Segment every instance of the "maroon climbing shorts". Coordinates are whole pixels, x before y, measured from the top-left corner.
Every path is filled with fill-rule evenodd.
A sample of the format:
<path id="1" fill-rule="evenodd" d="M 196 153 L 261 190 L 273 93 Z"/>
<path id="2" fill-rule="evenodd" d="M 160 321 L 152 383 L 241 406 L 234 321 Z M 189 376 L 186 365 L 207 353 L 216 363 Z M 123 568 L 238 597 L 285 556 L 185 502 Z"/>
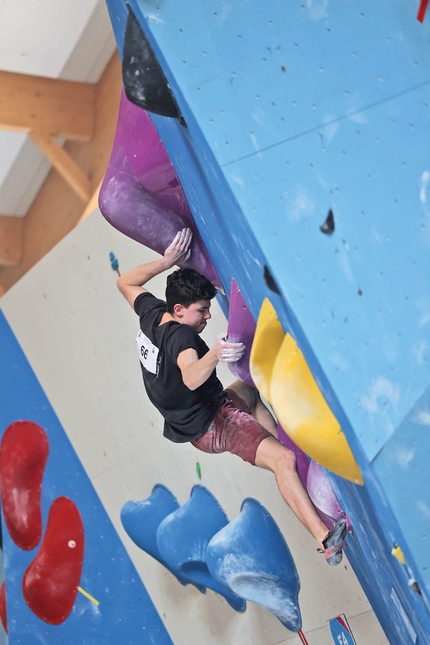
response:
<path id="1" fill-rule="evenodd" d="M 206 433 L 196 440 L 191 442 L 193 446 L 204 452 L 213 454 L 227 452 L 237 455 L 250 464 L 255 465 L 255 458 L 258 447 L 262 440 L 273 435 L 254 419 L 244 400 L 231 389 L 227 389 L 226 392 L 228 397 L 218 410 Z"/>

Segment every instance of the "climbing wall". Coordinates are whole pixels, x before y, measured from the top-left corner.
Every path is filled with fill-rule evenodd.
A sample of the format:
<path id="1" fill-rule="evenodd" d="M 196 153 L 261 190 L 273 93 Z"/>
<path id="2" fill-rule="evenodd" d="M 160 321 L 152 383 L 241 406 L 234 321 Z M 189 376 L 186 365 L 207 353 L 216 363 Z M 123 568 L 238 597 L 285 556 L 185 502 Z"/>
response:
<path id="1" fill-rule="evenodd" d="M 429 22 L 425 3 L 386 0 L 372 5 L 360 0 L 331 7 L 327 2 L 219 3 L 129 2 L 107 2 L 123 64 L 125 93 L 141 109 L 146 107 L 179 177 L 194 223 L 227 295 L 234 277 L 254 319 L 266 320 L 261 308 L 268 299 L 285 337 L 269 370 L 268 391 L 276 411 L 301 447 L 330 470 L 329 482 L 355 525 L 348 556 L 392 642 L 428 642 L 429 624 L 428 499 L 429 476 L 423 456 L 428 453 L 428 272 L 428 154 L 422 143 L 429 126 L 428 91 Z M 328 422 L 319 427 L 312 415 L 303 415 L 310 390 L 316 394 Z M 285 402 L 299 392 L 302 405 L 292 416 Z M 150 52 L 157 65 L 139 65 L 139 55 Z M 311 427 L 316 428 L 317 442 L 307 441 Z M 339 436 L 345 446 L 338 451 Z"/>
<path id="2" fill-rule="evenodd" d="M 230 455 L 214 456 L 202 454 L 188 445 L 174 445 L 162 438 L 162 420 L 145 397 L 134 340 L 137 328 L 135 315 L 115 287 L 116 271 L 111 268 L 109 254 L 114 252 L 122 272 L 156 256 L 115 230 L 96 211 L 2 298 L 0 349 L 2 370 L 0 423 L 2 437 L 9 436 L 8 451 L 16 449 L 19 435 L 12 433 L 14 423 L 26 421 L 39 449 L 23 453 L 28 462 L 33 454 L 31 511 L 36 520 L 25 550 L 9 511 L 9 522 L 3 523 L 9 643 L 132 643 L 161 643 L 222 645 L 288 643 L 295 645 L 301 641 L 271 612 L 248 600 L 245 613 L 234 609 L 221 593 L 181 584 L 168 568 L 136 545 L 121 523 L 121 509 L 130 502 L 147 500 L 157 484 L 168 489 L 180 508 L 185 507 L 195 486 L 204 488 L 227 516 L 226 529 L 247 521 L 241 509 L 245 499 L 252 498 L 257 509 L 264 508 L 288 545 L 300 579 L 299 604 L 305 633 L 310 645 L 333 645 L 328 621 L 344 613 L 358 644 L 366 644 L 370 633 L 374 645 L 386 645 L 387 641 L 371 607 L 347 560 L 337 569 L 329 568 L 315 549 L 315 543 L 282 502 L 271 474 L 254 468 Z M 66 555 L 76 553 L 83 536 L 83 561 L 78 584 L 68 578 L 67 615 L 58 613 L 58 592 L 65 589 L 62 581 L 40 556 L 50 548 L 50 514 L 60 504 L 73 504 L 83 530 L 71 536 L 70 528 L 52 519 L 56 536 L 65 540 Z M 210 344 L 228 324 L 216 301 L 205 340 Z M 29 596 L 26 570 L 40 562 L 41 583 Z M 12 468 L 9 476 L 19 479 L 21 487 L 29 483 L 25 468 L 19 473 Z M 150 287 L 161 296 L 164 290 L 164 278 L 154 278 Z M 65 560 L 57 545 L 56 573 L 64 572 Z M 225 366 L 219 371 L 224 384 L 234 378 Z M 201 511 L 194 513 L 195 533 L 202 527 Z M 274 542 L 270 532 L 260 547 Z M 220 540 L 211 544 L 214 555 L 220 547 Z"/>

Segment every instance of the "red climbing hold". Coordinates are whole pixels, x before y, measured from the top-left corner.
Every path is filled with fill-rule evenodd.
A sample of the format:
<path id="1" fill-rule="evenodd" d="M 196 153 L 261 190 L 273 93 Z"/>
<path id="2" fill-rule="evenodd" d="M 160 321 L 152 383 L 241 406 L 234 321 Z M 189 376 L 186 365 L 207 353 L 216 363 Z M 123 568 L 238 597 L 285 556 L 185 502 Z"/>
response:
<path id="1" fill-rule="evenodd" d="M 0 588 L 0 618 L 6 633 L 8 632 L 7 622 L 6 601 L 5 586 L 5 582 L 4 580 Z"/>
<path id="2" fill-rule="evenodd" d="M 42 480 L 49 450 L 48 438 L 44 430 L 36 423 L 29 421 L 17 421 L 8 426 L 3 436 L 0 452 L 0 476 L 2 503 L 6 525 L 12 539 L 21 549 L 28 550 L 34 549 L 39 542 L 42 534 L 41 499 L 41 492 Z"/>
<path id="3" fill-rule="evenodd" d="M 419 20 L 422 24 L 423 23 L 426 11 L 427 10 L 428 0 L 421 0 L 420 6 L 419 9 L 417 16 L 418 22 Z"/>
<path id="4" fill-rule="evenodd" d="M 72 500 L 66 497 L 60 497 L 53 501 L 49 514 L 46 532 L 38 554 L 25 572 L 23 580 L 23 595 L 30 609 L 41 619 L 49 624 L 56 625 L 64 621 L 72 610 L 77 592 L 82 570 L 84 551 L 84 532 L 82 519 L 78 509 Z"/>

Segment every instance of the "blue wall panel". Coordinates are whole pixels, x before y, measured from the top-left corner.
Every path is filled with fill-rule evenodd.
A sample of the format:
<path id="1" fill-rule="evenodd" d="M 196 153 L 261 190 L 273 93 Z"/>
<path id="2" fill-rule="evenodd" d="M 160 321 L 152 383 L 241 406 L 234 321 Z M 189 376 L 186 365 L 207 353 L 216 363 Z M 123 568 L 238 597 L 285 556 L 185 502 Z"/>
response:
<path id="1" fill-rule="evenodd" d="M 331 382 L 369 460 L 375 456 L 427 385 L 422 343 L 429 335 L 427 326 L 429 261 L 427 221 L 430 179 L 426 139 L 429 128 L 429 27 L 418 22 L 410 5 L 406 0 L 373 4 L 366 2 L 342 3 L 329 10 L 327 3 L 278 3 L 200 3 L 190 0 L 184 5 L 168 1 L 161 4 L 142 2 L 130 4 L 145 14 L 153 41 L 190 128 L 193 145 L 214 155 L 201 160 L 210 191 L 216 192 L 226 179 L 237 207 L 234 214 L 226 211 L 226 202 L 215 217 L 218 231 L 230 226 L 233 242 L 257 258 L 259 246 L 297 320 L 296 339 L 306 338 L 304 349 L 307 359 L 312 362 L 311 350 L 323 371 L 318 379 L 326 396 L 331 399 L 327 379 Z M 335 212 L 336 232 L 330 240 L 318 230 L 330 207 Z M 196 216 L 209 230 L 214 214 L 196 205 Z M 182 182 L 191 184 L 185 165 L 179 172 Z M 246 241 L 250 229 L 256 239 L 251 248 Z M 175 145 L 165 142 L 174 159 Z M 114 2 L 110 10 L 125 15 Z M 161 131 L 168 127 L 153 119 Z M 223 171 L 217 179 L 215 166 Z M 408 378 L 403 378 L 407 360 Z"/>
<path id="2" fill-rule="evenodd" d="M 97 605 L 79 592 L 72 611 L 64 623 L 52 626 L 39 619 L 28 607 L 22 594 L 22 580 L 25 571 L 35 557 L 39 547 L 30 551 L 23 551 L 13 542 L 3 520 L 3 535 L 5 559 L 6 596 L 10 644 L 32 645 L 38 643 L 55 645 L 69 643 L 84 645 L 102 644 L 161 645 L 173 644 L 141 580 L 93 488 L 66 435 L 5 318 L 0 310 L 0 435 L 16 420 L 30 420 L 40 425 L 48 435 L 50 450 L 42 485 L 42 513 L 44 530 L 52 501 L 60 496 L 67 496 L 76 504 L 83 519 L 85 543 L 84 562 L 80 586 L 101 604 Z"/>
<path id="3" fill-rule="evenodd" d="M 429 560 L 428 555 L 430 539 L 430 483 L 429 452 L 422 447 L 427 445 L 430 425 L 430 388 L 427 388 L 422 396 L 375 459 L 374 468 L 384 486 L 384 490 L 397 517 L 403 533 L 408 544 L 414 544 L 414 557 L 425 577 Z M 408 476 L 411 470 L 414 474 L 414 479 Z"/>
<path id="4" fill-rule="evenodd" d="M 408 642 L 409 637 L 390 596 L 393 587 L 413 620 L 421 643 L 429 642 L 430 556 L 416 536 L 428 532 L 429 515 L 401 502 L 392 471 L 394 447 L 411 441 L 402 422 L 429 386 L 428 364 L 430 343 L 429 250 L 430 181 L 429 140 L 430 122 L 430 19 L 421 24 L 416 19 L 417 6 L 406 0 L 371 2 L 246 2 L 130 1 L 159 59 L 189 128 L 184 128 L 172 119 L 152 117 L 181 181 L 198 229 L 227 291 L 234 276 L 256 318 L 264 296 L 271 298 L 283 325 L 296 338 L 325 397 L 347 437 L 366 480 L 365 490 L 329 475 L 341 503 L 353 519 L 355 533 L 348 556 L 393 644 Z M 403 544 L 406 557 L 425 593 L 424 602 L 409 589 L 405 571 L 390 553 L 394 541 Z M 408 499 L 423 500 L 422 471 L 409 462 L 402 473 Z M 122 47 L 125 11 L 121 1 L 108 2 L 120 52 Z M 263 280 L 263 266 L 268 265 L 282 294 L 273 294 Z M 336 225 L 333 236 L 324 235 L 319 229 L 331 207 Z M 422 430 L 419 435 L 420 454 L 430 454 L 430 438 Z"/>
<path id="5" fill-rule="evenodd" d="M 363 113 L 362 123 L 340 121 L 331 142 L 323 130 L 280 145 L 255 157 L 242 160 L 224 170 L 230 186 L 244 211 L 284 295 L 294 312 L 359 437 L 369 461 L 375 456 L 418 398 L 428 382 L 428 325 L 430 274 L 428 215 L 430 194 L 427 187 L 428 148 L 422 144 L 422 133 L 430 132 L 430 110 L 424 107 L 428 90 L 423 88 L 396 100 L 395 107 L 385 104 Z M 320 228 L 330 207 L 333 211 L 336 227 L 333 236 L 322 235 Z M 389 119 L 396 107 L 402 113 L 393 125 Z"/>
<path id="6" fill-rule="evenodd" d="M 329 6 L 327 2 L 278 1 L 269 3 L 249 2 L 222 3 L 212 0 L 203 3 L 191 0 L 180 3 L 170 0 L 161 3 L 141 0 L 135 4 L 140 8 L 172 74 L 220 165 L 259 151 L 335 119 L 430 81 L 427 62 L 430 52 L 429 27 L 416 22 L 415 9 L 408 0 L 384 0 L 377 4 L 366 1 L 344 2 Z"/>

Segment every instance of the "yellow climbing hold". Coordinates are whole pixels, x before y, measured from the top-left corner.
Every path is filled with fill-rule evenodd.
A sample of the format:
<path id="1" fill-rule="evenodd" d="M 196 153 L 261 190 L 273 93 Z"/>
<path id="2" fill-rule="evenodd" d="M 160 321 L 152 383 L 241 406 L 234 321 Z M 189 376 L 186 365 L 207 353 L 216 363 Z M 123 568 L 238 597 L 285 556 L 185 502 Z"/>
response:
<path id="1" fill-rule="evenodd" d="M 391 552 L 393 556 L 394 556 L 398 559 L 401 564 L 406 565 L 406 561 L 403 553 L 400 547 L 399 546 L 395 546 L 392 550 Z"/>
<path id="2" fill-rule="evenodd" d="M 253 380 L 257 388 L 264 397 L 270 402 L 270 384 L 272 372 L 276 357 L 284 339 L 284 332 L 282 326 L 275 310 L 270 301 L 266 298 L 262 304 L 258 319 L 250 356 L 250 372 Z"/>
<path id="3" fill-rule="evenodd" d="M 327 404 L 299 348 L 290 334 L 286 334 L 275 361 L 271 375 L 270 400 L 280 423 L 296 444 L 308 455 L 323 466 L 346 479 L 363 485 L 363 478 L 342 429 Z"/>

